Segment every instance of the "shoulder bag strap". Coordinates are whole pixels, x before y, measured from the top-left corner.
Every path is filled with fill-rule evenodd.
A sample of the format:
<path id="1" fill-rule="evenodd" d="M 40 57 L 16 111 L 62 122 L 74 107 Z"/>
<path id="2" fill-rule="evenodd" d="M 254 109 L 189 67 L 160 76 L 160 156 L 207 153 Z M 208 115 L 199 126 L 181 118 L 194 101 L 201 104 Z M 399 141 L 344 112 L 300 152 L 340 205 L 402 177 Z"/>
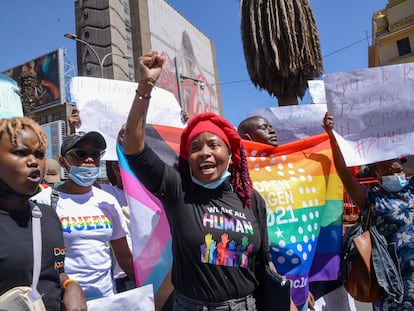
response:
<path id="1" fill-rule="evenodd" d="M 30 300 L 34 301 L 42 297 L 37 290 L 37 287 L 40 275 L 41 265 L 42 248 L 41 227 L 41 221 L 42 213 L 40 209 L 37 205 L 30 201 L 32 204 L 32 225 L 33 247 L 33 262 L 34 262 L 33 266 L 32 289 L 29 294 Z"/>
<path id="2" fill-rule="evenodd" d="M 364 226 L 364 231 L 368 231 L 371 226 L 373 221 L 373 205 L 371 204 L 368 208 L 367 215 L 366 213 L 366 218 Z"/>
<path id="3" fill-rule="evenodd" d="M 56 210 L 58 200 L 59 200 L 60 195 L 58 191 L 57 191 L 55 187 L 52 186 L 51 189 L 52 187 L 51 196 L 51 205 L 52 209 Z"/>

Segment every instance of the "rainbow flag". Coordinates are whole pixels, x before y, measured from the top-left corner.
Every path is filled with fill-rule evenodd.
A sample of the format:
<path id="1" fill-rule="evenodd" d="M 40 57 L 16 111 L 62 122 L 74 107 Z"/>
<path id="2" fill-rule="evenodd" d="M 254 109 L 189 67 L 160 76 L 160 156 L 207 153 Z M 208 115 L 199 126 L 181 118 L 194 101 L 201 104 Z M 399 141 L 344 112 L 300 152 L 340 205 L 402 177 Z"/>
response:
<path id="1" fill-rule="evenodd" d="M 254 188 L 260 193 L 267 203 L 267 222 L 272 259 L 278 271 L 292 281 L 292 295 L 296 305 L 301 305 L 307 300 L 310 281 L 336 280 L 338 278 L 342 236 L 343 192 L 343 185 L 334 167 L 329 139 L 325 133 L 275 147 L 248 141 L 244 141 L 248 156 L 249 169 Z"/>
<path id="2" fill-rule="evenodd" d="M 248 155 L 249 168 L 254 187 L 263 197 L 267 204 L 267 220 L 272 257 L 278 271 L 292 280 L 294 301 L 298 305 L 306 301 L 308 294 L 308 285 L 310 281 L 334 280 L 338 277 L 341 246 L 343 199 L 343 187 L 333 164 L 329 141 L 326 133 L 276 147 L 247 141 L 244 142 Z M 153 283 L 156 295 L 165 288 L 172 263 L 170 232 L 166 216 L 159 201 L 141 185 L 130 169 L 119 147 L 118 153 L 125 192 L 131 209 L 131 227 L 134 261 L 138 286 Z M 169 164 L 173 165 L 176 161 L 179 148 L 179 140 L 182 129 L 157 125 L 148 125 L 146 142 Z"/>

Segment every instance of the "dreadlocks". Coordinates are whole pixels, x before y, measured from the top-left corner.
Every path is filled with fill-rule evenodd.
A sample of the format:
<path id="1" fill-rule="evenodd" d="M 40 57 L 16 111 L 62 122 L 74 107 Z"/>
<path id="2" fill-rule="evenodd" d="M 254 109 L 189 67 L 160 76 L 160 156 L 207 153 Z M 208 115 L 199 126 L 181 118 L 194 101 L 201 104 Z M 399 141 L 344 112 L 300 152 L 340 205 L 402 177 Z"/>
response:
<path id="1" fill-rule="evenodd" d="M 26 117 L 16 117 L 8 119 L 0 119 L 0 140 L 6 132 L 9 137 L 10 141 L 13 146 L 17 146 L 18 139 L 21 135 L 22 131 L 26 129 L 30 129 L 34 132 L 37 137 L 39 141 L 41 150 L 45 152 L 47 147 L 47 137 L 43 129 L 37 122 L 30 118 Z"/>
<path id="2" fill-rule="evenodd" d="M 236 166 L 234 170 L 229 179 L 230 182 L 233 187 L 236 194 L 237 194 L 244 204 L 250 207 L 252 206 L 251 199 L 251 195 L 253 190 L 252 188 L 252 184 L 249 173 L 248 169 L 248 165 L 246 156 L 246 152 L 242 143 L 240 149 L 241 156 L 241 160 L 238 166 Z"/>

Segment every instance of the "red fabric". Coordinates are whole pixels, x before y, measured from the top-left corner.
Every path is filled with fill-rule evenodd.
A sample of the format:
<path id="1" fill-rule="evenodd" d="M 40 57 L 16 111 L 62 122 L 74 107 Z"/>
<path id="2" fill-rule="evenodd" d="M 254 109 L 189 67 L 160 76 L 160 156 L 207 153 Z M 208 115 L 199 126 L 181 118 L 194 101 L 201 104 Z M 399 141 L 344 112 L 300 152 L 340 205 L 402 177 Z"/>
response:
<path id="1" fill-rule="evenodd" d="M 222 139 L 230 149 L 230 144 L 225 133 L 224 133 L 222 129 L 209 120 L 204 120 L 206 121 L 201 121 L 195 125 L 193 129 L 189 134 L 187 139 L 185 148 L 187 156 L 189 153 L 189 151 L 191 143 L 194 139 L 196 137 L 200 134 L 204 132 L 208 132 L 216 135 Z"/>
<path id="2" fill-rule="evenodd" d="M 192 140 L 198 135 L 203 132 L 210 132 L 220 137 L 230 148 L 232 155 L 232 163 L 230 166 L 231 169 L 235 168 L 240 162 L 241 159 L 240 154 L 241 138 L 230 123 L 214 113 L 203 113 L 191 118 L 187 126 L 183 131 L 181 136 L 180 151 L 180 155 L 184 160 L 188 160 L 189 148 Z"/>

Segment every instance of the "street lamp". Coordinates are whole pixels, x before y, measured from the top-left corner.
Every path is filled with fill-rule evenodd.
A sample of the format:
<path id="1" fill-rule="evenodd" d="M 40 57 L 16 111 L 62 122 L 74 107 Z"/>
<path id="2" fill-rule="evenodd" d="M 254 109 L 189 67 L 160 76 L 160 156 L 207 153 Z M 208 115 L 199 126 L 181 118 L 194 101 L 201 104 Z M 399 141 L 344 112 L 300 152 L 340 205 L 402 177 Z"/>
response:
<path id="1" fill-rule="evenodd" d="M 194 82 L 194 86 L 197 83 L 199 83 L 199 86 L 201 90 L 204 90 L 205 88 L 205 84 L 203 83 L 206 83 L 202 80 L 197 79 L 180 74 L 180 77 L 182 81 L 185 80 L 190 80 Z"/>
<path id="2" fill-rule="evenodd" d="M 186 80 L 190 80 L 194 82 L 195 83 L 199 83 L 199 86 L 201 90 L 204 90 L 205 88 L 205 82 L 201 80 L 183 75 L 179 73 L 178 68 L 177 61 L 176 57 L 174 57 L 174 61 L 175 71 L 177 86 L 179 103 L 182 109 L 184 109 L 183 104 L 182 86 L 181 85 L 182 81 Z"/>
<path id="3" fill-rule="evenodd" d="M 65 33 L 64 36 L 65 37 L 69 39 L 74 40 L 86 45 L 89 49 L 93 52 L 97 59 L 100 67 L 100 78 L 104 78 L 103 70 L 104 68 L 104 63 L 107 58 L 111 55 L 115 55 L 121 57 L 125 59 L 132 59 L 131 55 L 120 54 L 112 52 L 111 52 L 107 54 L 101 59 L 99 55 L 95 49 L 88 42 L 81 39 L 76 35 L 74 34 L 69 33 Z"/>

